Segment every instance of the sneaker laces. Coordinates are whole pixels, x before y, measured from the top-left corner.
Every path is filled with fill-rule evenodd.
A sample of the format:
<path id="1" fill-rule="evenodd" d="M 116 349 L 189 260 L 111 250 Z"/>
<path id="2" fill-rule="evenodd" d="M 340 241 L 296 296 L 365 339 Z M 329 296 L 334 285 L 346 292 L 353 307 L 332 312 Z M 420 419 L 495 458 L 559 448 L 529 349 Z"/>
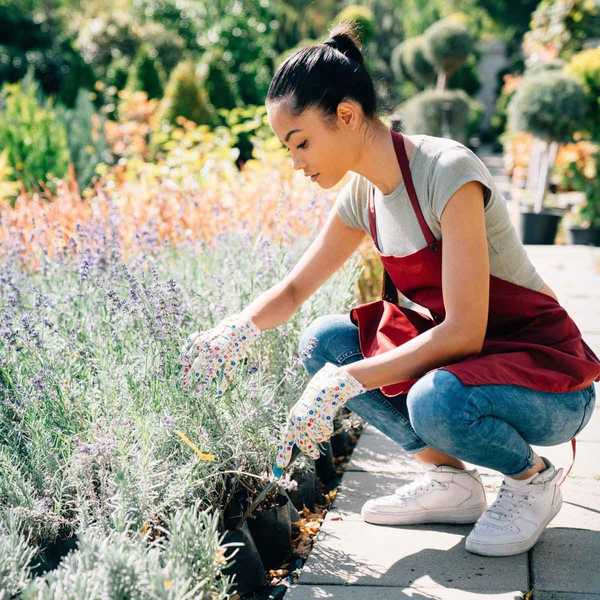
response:
<path id="1" fill-rule="evenodd" d="M 509 521 L 514 519 L 519 513 L 524 504 L 531 505 L 532 496 L 535 490 L 529 488 L 521 490 L 512 487 L 504 481 L 501 485 L 497 497 L 487 510 L 486 515 L 500 521 Z"/>
<path id="2" fill-rule="evenodd" d="M 436 487 L 443 487 L 441 483 L 432 478 L 428 475 L 424 475 L 414 481 L 396 489 L 394 493 L 395 496 L 401 499 L 405 498 L 416 497 L 423 495 Z"/>

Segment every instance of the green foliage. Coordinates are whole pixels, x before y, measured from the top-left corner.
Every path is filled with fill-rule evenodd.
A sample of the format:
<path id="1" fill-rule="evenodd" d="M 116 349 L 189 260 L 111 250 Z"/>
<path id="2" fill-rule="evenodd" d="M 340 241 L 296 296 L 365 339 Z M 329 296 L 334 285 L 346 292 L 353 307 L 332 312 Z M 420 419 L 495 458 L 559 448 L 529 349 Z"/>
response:
<path id="1" fill-rule="evenodd" d="M 0 521 L 0 598 L 7 599 L 15 596 L 24 589 L 28 582 L 31 568 L 31 563 L 36 553 L 36 549 L 30 546 L 22 532 L 20 524 L 11 511 L 6 511 Z"/>
<path id="2" fill-rule="evenodd" d="M 585 97 L 582 86 L 573 78 L 556 71 L 550 71 L 524 78 L 510 102 L 508 107 L 509 121 L 509 127 L 514 130 L 530 132 L 537 137 L 546 141 L 567 142 L 571 140 L 573 135 L 581 126 L 581 122 L 585 115 L 586 107 Z"/>
<path id="3" fill-rule="evenodd" d="M 446 90 L 442 91 L 430 89 L 417 94 L 400 106 L 397 110 L 407 132 L 452 138 L 463 143 L 468 143 L 471 136 L 477 132 L 483 113 L 481 105 L 476 101 L 472 99 L 462 90 Z"/>
<path id="4" fill-rule="evenodd" d="M 126 88 L 132 91 L 143 91 L 147 93 L 148 98 L 161 98 L 163 93 L 165 75 L 160 64 L 156 58 L 156 51 L 146 44 L 142 44 L 139 49 L 134 61 L 129 70 Z"/>
<path id="5" fill-rule="evenodd" d="M 222 48 L 217 47 L 206 52 L 202 59 L 201 64 L 206 73 L 204 80 L 205 87 L 212 105 L 216 108 L 232 109 L 241 103 L 235 78 L 233 75 L 225 66 L 223 58 L 224 52 Z"/>
<path id="6" fill-rule="evenodd" d="M 62 178 L 68 169 L 69 155 L 66 130 L 62 123 L 56 119 L 52 99 L 40 100 L 39 87 L 30 70 L 27 75 L 21 82 L 5 85 L 2 90 L 2 99 L 4 106 L 0 114 L 0 147 L 7 149 L 10 164 L 18 180 L 22 181 L 27 191 L 41 191 L 44 182 L 52 189 L 52 177 Z"/>
<path id="7" fill-rule="evenodd" d="M 348 5 L 340 12 L 336 18 L 336 22 L 350 22 L 356 27 L 356 31 L 363 46 L 366 46 L 375 36 L 376 30 L 373 13 L 367 6 L 355 5 Z"/>
<path id="8" fill-rule="evenodd" d="M 471 96 L 476 95 L 481 86 L 477 67 L 478 65 L 478 61 L 474 54 L 471 54 L 467 60 L 447 81 L 447 87 L 450 89 L 461 89 Z"/>
<path id="9" fill-rule="evenodd" d="M 19 187 L 18 183 L 14 181 L 13 176 L 14 171 L 9 163 L 8 154 L 6 149 L 3 149 L 0 153 L 0 203 L 7 201 L 14 207 L 15 202 Z"/>
<path id="10" fill-rule="evenodd" d="M 428 28 L 424 34 L 424 55 L 439 73 L 444 73 L 448 76 L 452 75 L 467 59 L 474 49 L 474 39 L 466 27 L 453 18 L 446 18 L 435 23 Z"/>
<path id="11" fill-rule="evenodd" d="M 561 174 L 561 185 L 569 189 L 585 193 L 585 200 L 579 208 L 576 215 L 578 224 L 587 227 L 593 227 L 600 228 L 600 147 L 597 147 L 591 159 L 593 167 L 591 172 L 586 172 L 578 165 L 577 161 L 573 161 L 566 166 Z"/>
<path id="12" fill-rule="evenodd" d="M 165 600 L 191 600 L 210 597 L 216 600 L 224 600 L 229 597 L 230 579 L 217 580 L 217 575 L 220 571 L 217 554 L 201 556 L 202 564 L 211 564 L 213 568 L 201 570 L 208 575 L 203 578 L 188 577 L 192 557 L 173 552 L 174 558 L 166 558 L 157 544 L 149 544 L 146 539 L 134 531 L 122 532 L 107 532 L 98 527 L 91 527 L 80 534 L 77 550 L 68 554 L 61 562 L 58 568 L 35 580 L 25 589 L 22 596 L 23 600 L 92 600 L 136 598 L 142 600 L 156 599 Z M 198 545 L 217 547 L 214 516 L 201 513 L 196 531 L 202 537 Z M 164 546 L 169 547 L 168 541 Z"/>
<path id="13" fill-rule="evenodd" d="M 583 87 L 586 93 L 587 107 L 587 111 L 586 128 L 593 140 L 600 141 L 600 47 L 586 50 L 574 55 L 569 63 L 565 67 L 566 72 L 576 78 Z"/>
<path id="14" fill-rule="evenodd" d="M 239 149 L 239 154 L 238 161 L 243 163 L 253 157 L 254 139 L 257 138 L 264 140 L 273 137 L 267 118 L 266 109 L 264 105 L 241 107 L 230 110 L 219 110 L 219 115 L 223 123 L 228 129 L 232 137 L 233 144 Z"/>
<path id="15" fill-rule="evenodd" d="M 57 20 L 47 18 L 42 11 L 38 11 L 35 15 L 20 3 L 4 2 L 0 5 L 0 83 L 13 83 L 23 78 L 28 69 L 33 69 L 34 75 L 46 95 L 56 95 L 58 100 L 68 105 L 72 105 L 80 86 L 90 87 L 93 83 L 93 74 L 74 47 L 70 38 L 60 27 Z"/>
<path id="16" fill-rule="evenodd" d="M 213 125 L 215 121 L 215 112 L 211 104 L 197 65 L 193 60 L 187 59 L 179 64 L 170 76 L 159 111 L 160 119 L 175 125 L 178 116 L 182 116 L 199 124 Z"/>
<path id="17" fill-rule="evenodd" d="M 595 0 L 542 0 L 532 15 L 530 29 L 524 36 L 524 49 L 527 55 L 535 59 L 538 54 L 544 55 L 549 52 L 563 59 L 569 59 L 573 54 L 582 50 L 586 41 L 591 38 L 600 38 L 600 4 Z"/>
<path id="18" fill-rule="evenodd" d="M 75 170 L 76 177 L 80 190 L 86 188 L 91 182 L 96 171 L 97 165 L 102 162 L 111 163 L 112 156 L 105 137 L 104 130 L 105 118 L 97 113 L 88 91 L 83 89 L 79 92 L 74 109 L 69 109 L 58 106 L 56 110 L 57 117 L 64 125 L 65 129 L 68 133 L 68 143 L 70 156 Z"/>
<path id="19" fill-rule="evenodd" d="M 403 70 L 413 82 L 421 89 L 428 87 L 434 84 L 436 76 L 436 72 L 430 61 L 427 59 L 425 51 L 425 40 L 423 36 L 418 36 L 405 40 L 394 52 L 394 56 L 395 60 L 392 64 L 399 78 Z"/>
<path id="20" fill-rule="evenodd" d="M 133 20 L 129 13 L 122 11 L 116 11 L 109 13 L 101 14 L 92 19 L 83 19 L 75 43 L 87 64 L 92 66 L 97 77 L 103 79 L 106 72 L 114 60 L 125 59 L 127 68 L 136 54 L 141 42 Z"/>

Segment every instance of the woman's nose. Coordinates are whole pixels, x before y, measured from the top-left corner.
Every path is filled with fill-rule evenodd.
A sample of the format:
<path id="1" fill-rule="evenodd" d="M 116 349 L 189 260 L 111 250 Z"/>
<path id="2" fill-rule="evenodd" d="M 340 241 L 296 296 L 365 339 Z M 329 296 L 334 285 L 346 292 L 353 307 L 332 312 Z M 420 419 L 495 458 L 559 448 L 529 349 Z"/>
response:
<path id="1" fill-rule="evenodd" d="M 304 162 L 296 157 L 292 157 L 293 164 L 293 168 L 296 170 L 303 169 L 305 165 Z"/>

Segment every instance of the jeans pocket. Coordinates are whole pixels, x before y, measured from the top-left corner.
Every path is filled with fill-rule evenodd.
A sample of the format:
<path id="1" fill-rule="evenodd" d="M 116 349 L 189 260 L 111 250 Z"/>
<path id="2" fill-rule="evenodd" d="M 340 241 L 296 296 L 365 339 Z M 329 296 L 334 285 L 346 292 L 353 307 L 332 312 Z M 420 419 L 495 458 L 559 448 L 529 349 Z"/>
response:
<path id="1" fill-rule="evenodd" d="M 588 399 L 584 411 L 583 417 L 581 423 L 576 431 L 572 437 L 575 437 L 583 430 L 590 420 L 595 407 L 595 389 L 593 383 L 588 390 Z"/>

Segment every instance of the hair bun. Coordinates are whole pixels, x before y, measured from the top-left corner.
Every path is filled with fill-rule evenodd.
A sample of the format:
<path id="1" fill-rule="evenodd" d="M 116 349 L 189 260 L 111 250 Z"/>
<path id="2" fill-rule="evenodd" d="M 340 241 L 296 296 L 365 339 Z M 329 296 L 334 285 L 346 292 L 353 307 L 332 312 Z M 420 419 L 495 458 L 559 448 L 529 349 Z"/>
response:
<path id="1" fill-rule="evenodd" d="M 363 62 L 363 57 L 358 44 L 358 39 L 353 36 L 350 30 L 342 30 L 344 31 L 333 32 L 331 36 L 323 43 L 339 51 L 348 58 L 362 64 Z"/>

